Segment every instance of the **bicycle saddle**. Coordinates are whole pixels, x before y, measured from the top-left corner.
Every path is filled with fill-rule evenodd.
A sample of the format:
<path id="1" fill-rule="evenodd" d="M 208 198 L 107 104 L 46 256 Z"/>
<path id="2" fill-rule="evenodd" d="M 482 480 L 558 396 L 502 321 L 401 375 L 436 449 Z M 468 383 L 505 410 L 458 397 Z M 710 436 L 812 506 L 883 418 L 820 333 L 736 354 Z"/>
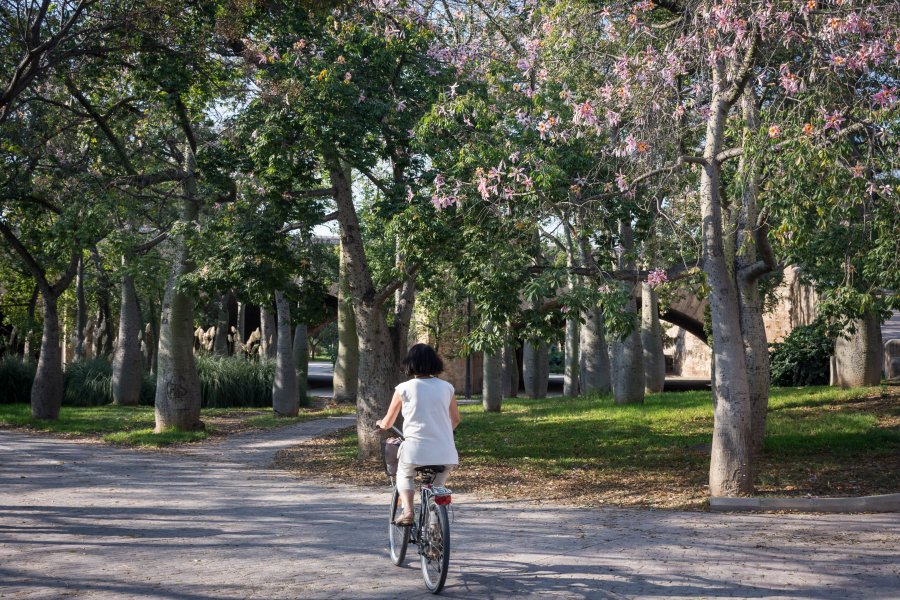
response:
<path id="1" fill-rule="evenodd" d="M 425 466 L 415 467 L 415 472 L 426 473 L 442 473 L 445 469 L 445 465 L 429 465 Z"/>

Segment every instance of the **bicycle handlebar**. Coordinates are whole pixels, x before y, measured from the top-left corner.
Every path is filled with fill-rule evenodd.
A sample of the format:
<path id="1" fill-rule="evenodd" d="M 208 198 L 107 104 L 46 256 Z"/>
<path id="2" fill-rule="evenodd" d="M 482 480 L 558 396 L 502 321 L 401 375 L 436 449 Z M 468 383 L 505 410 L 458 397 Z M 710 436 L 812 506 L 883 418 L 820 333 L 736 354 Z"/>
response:
<path id="1" fill-rule="evenodd" d="M 391 431 L 401 438 L 405 439 L 401 430 L 400 430 L 395 426 L 391 426 L 389 430 L 387 429 L 383 429 L 376 423 L 374 427 L 380 431 L 385 431 L 383 432 Z"/>

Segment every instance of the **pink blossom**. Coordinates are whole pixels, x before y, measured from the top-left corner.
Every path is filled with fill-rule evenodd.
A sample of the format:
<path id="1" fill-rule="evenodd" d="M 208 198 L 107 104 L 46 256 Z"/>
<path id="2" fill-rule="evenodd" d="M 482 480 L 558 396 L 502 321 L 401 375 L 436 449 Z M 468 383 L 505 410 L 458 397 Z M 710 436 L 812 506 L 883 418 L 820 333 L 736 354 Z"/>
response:
<path id="1" fill-rule="evenodd" d="M 615 180 L 617 186 L 620 192 L 626 192 L 629 188 L 628 180 L 626 175 L 620 171 L 616 173 Z"/>
<path id="2" fill-rule="evenodd" d="M 777 138 L 781 136 L 781 128 L 776 124 L 772 124 L 768 129 L 768 134 L 770 138 Z"/>
<path id="3" fill-rule="evenodd" d="M 851 173 L 853 178 L 862 178 L 864 175 L 865 169 L 864 165 L 857 163 L 856 165 L 849 167 Z"/>
<path id="4" fill-rule="evenodd" d="M 891 106 L 896 102 L 896 90 L 893 88 L 882 87 L 880 91 L 872 95 L 873 104 L 883 108 Z"/>
<path id="5" fill-rule="evenodd" d="M 833 129 L 836 131 L 840 131 L 842 123 L 844 122 L 844 118 L 843 118 L 838 110 L 834 110 L 830 115 L 825 115 L 825 129 Z"/>
<path id="6" fill-rule="evenodd" d="M 661 269 L 657 269 L 652 271 L 648 274 L 646 282 L 652 287 L 657 287 L 667 282 L 668 281 L 668 277 L 665 271 Z"/>

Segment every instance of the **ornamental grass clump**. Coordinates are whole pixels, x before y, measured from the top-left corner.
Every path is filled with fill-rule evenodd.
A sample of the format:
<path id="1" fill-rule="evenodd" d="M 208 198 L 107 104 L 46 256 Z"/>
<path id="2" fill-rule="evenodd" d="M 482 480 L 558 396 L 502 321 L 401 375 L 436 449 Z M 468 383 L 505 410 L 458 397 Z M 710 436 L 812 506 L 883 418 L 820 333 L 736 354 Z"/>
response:
<path id="1" fill-rule="evenodd" d="M 64 374 L 64 390 L 63 405 L 72 406 L 97 406 L 111 403 L 113 399 L 111 387 L 112 366 L 105 358 L 92 358 L 71 363 L 66 366 Z"/>
<path id="2" fill-rule="evenodd" d="M 275 371 L 275 361 L 266 359 L 258 360 L 250 360 L 240 357 L 229 357 L 225 358 L 208 356 L 197 358 L 197 366 L 201 388 L 202 406 L 209 408 L 250 407 L 270 407 L 272 403 L 272 387 Z"/>

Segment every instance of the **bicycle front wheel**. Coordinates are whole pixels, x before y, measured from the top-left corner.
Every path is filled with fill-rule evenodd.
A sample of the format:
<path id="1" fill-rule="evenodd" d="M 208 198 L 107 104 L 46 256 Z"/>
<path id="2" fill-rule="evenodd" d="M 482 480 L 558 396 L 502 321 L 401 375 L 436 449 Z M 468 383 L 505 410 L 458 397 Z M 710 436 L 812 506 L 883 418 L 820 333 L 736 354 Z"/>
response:
<path id="1" fill-rule="evenodd" d="M 395 525 L 394 521 L 402 515 L 402 506 L 400 502 L 399 492 L 395 489 L 392 496 L 390 517 L 389 524 L 389 545 L 391 561 L 396 565 L 401 565 L 405 557 L 409 539 L 409 527 Z"/>
<path id="2" fill-rule="evenodd" d="M 449 562 L 450 548 L 450 532 L 448 514 L 446 506 L 436 504 L 433 499 L 429 499 L 427 516 L 424 531 L 420 532 L 419 541 L 423 577 L 427 588 L 431 593 L 436 594 L 440 592 L 445 584 Z"/>

